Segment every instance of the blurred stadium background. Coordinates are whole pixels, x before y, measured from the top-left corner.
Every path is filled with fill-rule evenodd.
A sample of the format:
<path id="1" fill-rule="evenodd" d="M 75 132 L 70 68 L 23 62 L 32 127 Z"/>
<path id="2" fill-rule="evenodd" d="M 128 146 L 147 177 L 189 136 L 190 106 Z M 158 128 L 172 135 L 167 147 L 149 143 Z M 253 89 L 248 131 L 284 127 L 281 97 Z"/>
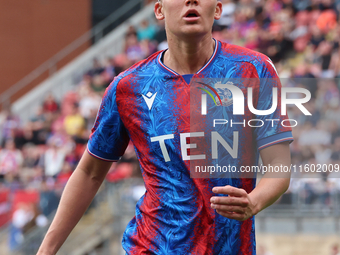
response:
<path id="1" fill-rule="evenodd" d="M 134 63 L 157 51 L 167 47 L 163 22 L 156 22 L 153 13 L 153 1 L 131 0 L 122 1 L 102 0 L 24 0 L 8 1 L 0 0 L 0 56 L 0 110 L 0 254 L 35 254 L 53 216 L 64 186 L 82 155 L 104 91 L 114 77 Z M 340 27 L 339 16 L 340 0 L 223 0 L 223 18 L 214 24 L 213 33 L 216 39 L 263 52 L 273 60 L 278 70 L 280 78 L 286 78 L 285 86 L 303 86 L 311 91 L 312 99 L 306 106 L 314 115 L 305 119 L 294 109 L 290 109 L 290 116 L 299 121 L 299 126 L 293 129 L 295 141 L 291 146 L 293 163 L 299 165 L 307 163 L 340 164 Z M 302 176 L 293 176 L 289 190 L 278 202 L 257 216 L 257 255 L 340 255 L 340 180 L 329 173 Z M 128 221 L 133 217 L 135 203 L 144 192 L 144 187 L 133 146 L 129 145 L 125 155 L 119 163 L 114 164 L 94 201 L 61 250 L 59 254 L 75 255 L 124 254 L 120 244 L 122 234 Z M 292 78 L 307 78 L 301 83 L 288 82 Z"/>

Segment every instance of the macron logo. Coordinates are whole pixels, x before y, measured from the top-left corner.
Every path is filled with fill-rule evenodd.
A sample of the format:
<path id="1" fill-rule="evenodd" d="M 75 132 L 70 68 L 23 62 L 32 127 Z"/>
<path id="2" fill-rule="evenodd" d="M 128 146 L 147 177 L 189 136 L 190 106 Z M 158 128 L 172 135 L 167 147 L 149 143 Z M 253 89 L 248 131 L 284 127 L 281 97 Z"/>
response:
<path id="1" fill-rule="evenodd" d="M 149 91 L 146 95 L 142 95 L 147 105 L 149 110 L 151 110 L 153 104 L 156 96 L 157 95 L 157 91 L 155 94 L 153 94 L 150 92 Z"/>

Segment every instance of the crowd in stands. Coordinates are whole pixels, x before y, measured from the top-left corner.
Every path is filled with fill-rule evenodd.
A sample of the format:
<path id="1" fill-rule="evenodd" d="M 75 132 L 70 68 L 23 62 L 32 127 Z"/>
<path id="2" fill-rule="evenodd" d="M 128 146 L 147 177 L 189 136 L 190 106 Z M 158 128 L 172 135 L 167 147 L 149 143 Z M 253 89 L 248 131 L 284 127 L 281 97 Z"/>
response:
<path id="1" fill-rule="evenodd" d="M 294 86 L 307 88 L 311 93 L 312 99 L 305 105 L 313 116 L 304 116 L 298 108 L 289 108 L 290 119 L 296 119 L 299 125 L 293 128 L 294 141 L 291 145 L 292 163 L 297 166 L 307 164 L 340 164 L 340 94 L 339 90 L 340 72 L 340 0 L 241 0 L 237 1 L 223 0 L 223 9 L 222 18 L 213 25 L 213 37 L 227 43 L 236 44 L 265 54 L 272 59 L 277 69 L 284 86 Z M 56 208 L 62 190 L 84 152 L 104 91 L 116 75 L 153 53 L 167 48 L 164 21 L 155 21 L 151 16 L 136 27 L 131 26 L 126 33 L 124 47 L 119 55 L 111 56 L 104 60 L 94 60 L 92 69 L 85 73 L 79 84 L 74 84 L 75 89 L 65 95 L 61 101 L 55 99 L 52 94 L 47 95 L 39 107 L 26 124 L 8 109 L 4 109 L 0 115 L 1 144 L 0 155 L 0 190 L 8 189 L 12 192 L 23 189 L 36 190 L 40 193 L 39 208 L 20 206 L 18 210 L 39 210 L 38 215 L 42 214 L 46 216 Z M 334 201 L 334 197 L 340 193 L 340 178 L 329 172 L 303 174 L 299 173 L 294 174 L 290 188 L 280 203 L 292 203 L 296 200 L 308 204 L 322 203 L 331 207 Z M 120 163 L 114 164 L 106 179 L 112 182 L 140 174 L 139 166 L 131 143 Z M 26 224 L 20 223 L 21 229 Z M 31 223 L 32 217 L 26 223 Z"/>

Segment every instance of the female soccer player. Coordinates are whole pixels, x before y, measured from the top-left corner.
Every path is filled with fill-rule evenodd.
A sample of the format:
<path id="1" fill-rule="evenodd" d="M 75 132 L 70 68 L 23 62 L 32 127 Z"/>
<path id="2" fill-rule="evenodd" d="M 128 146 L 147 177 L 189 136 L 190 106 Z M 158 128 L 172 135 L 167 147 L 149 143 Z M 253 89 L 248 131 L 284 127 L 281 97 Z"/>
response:
<path id="1" fill-rule="evenodd" d="M 187 141 L 187 137 L 203 136 L 202 132 L 190 133 L 190 89 L 193 79 L 204 78 L 248 78 L 259 81 L 244 86 L 253 86 L 254 101 L 258 110 L 266 110 L 271 108 L 271 87 L 281 88 L 279 83 L 263 82 L 259 79 L 277 79 L 277 74 L 274 66 L 268 57 L 256 52 L 240 47 L 220 42 L 212 38 L 212 28 L 214 20 L 219 19 L 222 11 L 222 3 L 216 0 L 161 0 L 155 4 L 154 14 L 158 20 L 165 20 L 169 49 L 158 52 L 117 76 L 106 91 L 88 143 L 88 147 L 65 189 L 56 215 L 38 252 L 39 255 L 51 255 L 56 253 L 79 220 L 95 195 L 110 167 L 112 161 L 116 161 L 122 156 L 129 141 L 133 142 L 141 167 L 147 193 L 137 203 L 135 216 L 128 225 L 124 234 L 122 244 L 127 254 L 195 254 L 199 255 L 208 254 L 243 255 L 256 254 L 255 241 L 254 215 L 273 203 L 287 190 L 289 183 L 289 174 L 281 178 L 263 178 L 255 188 L 255 179 L 239 178 L 190 178 L 190 165 L 196 154 L 194 146 Z M 221 136 L 232 142 L 230 155 L 226 157 L 227 163 L 236 167 L 256 165 L 259 152 L 264 165 L 279 166 L 288 166 L 290 162 L 289 142 L 293 139 L 290 129 L 279 125 L 282 119 L 279 99 L 278 108 L 267 116 L 255 116 L 247 109 L 244 114 L 243 119 L 253 118 L 262 120 L 265 124 L 261 127 L 252 128 L 248 125 L 238 125 L 228 128 Z M 233 104 L 224 105 L 221 101 L 226 113 Z M 244 93 L 248 87 L 239 87 Z M 234 105 L 238 98 L 233 97 Z M 209 125 L 202 121 L 201 125 Z"/>

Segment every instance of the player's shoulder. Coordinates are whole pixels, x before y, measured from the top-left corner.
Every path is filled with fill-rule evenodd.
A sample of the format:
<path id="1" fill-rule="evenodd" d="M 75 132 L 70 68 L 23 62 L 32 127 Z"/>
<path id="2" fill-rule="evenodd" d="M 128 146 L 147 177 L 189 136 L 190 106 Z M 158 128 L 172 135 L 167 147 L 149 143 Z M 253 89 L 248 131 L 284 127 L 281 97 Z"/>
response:
<path id="1" fill-rule="evenodd" d="M 153 73 L 152 68 L 153 70 L 156 66 L 157 58 L 161 51 L 159 51 L 154 53 L 148 57 L 136 63 L 124 71 L 117 75 L 111 83 L 108 88 L 109 90 L 116 89 L 118 85 L 124 82 L 125 82 L 129 83 L 133 81 L 142 73 Z"/>
<path id="2" fill-rule="evenodd" d="M 254 65 L 258 72 L 263 74 L 266 72 L 273 74 L 277 73 L 276 69 L 272 61 L 269 57 L 264 54 L 244 47 L 227 43 L 223 42 L 221 42 L 221 52 L 222 56 L 224 56 L 229 60 L 227 61 L 242 62 L 246 62 L 251 64 Z"/>
<path id="3" fill-rule="evenodd" d="M 143 73 L 151 70 L 156 64 L 158 55 L 162 52 L 160 51 L 159 51 L 152 54 L 148 57 L 136 63 L 126 70 L 118 75 L 117 79 L 119 79 L 119 80 L 128 78 L 132 76 L 136 76 L 142 72 L 144 72 Z"/>
<path id="4" fill-rule="evenodd" d="M 269 57 L 259 52 L 240 46 L 223 42 L 221 42 L 221 44 L 222 54 L 228 56 L 231 60 L 236 61 L 241 61 L 255 63 L 259 63 L 266 62 L 269 58 Z"/>

